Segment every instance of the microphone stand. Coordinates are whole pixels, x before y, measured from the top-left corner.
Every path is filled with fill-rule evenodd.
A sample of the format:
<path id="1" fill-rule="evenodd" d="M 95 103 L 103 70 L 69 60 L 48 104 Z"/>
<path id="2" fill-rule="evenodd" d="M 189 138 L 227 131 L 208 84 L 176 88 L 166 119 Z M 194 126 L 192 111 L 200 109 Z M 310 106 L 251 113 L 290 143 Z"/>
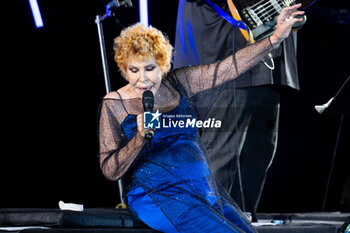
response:
<path id="1" fill-rule="evenodd" d="M 106 93 L 112 92 L 111 91 L 111 87 L 109 73 L 107 59 L 106 53 L 104 36 L 103 31 L 102 24 L 103 20 L 107 18 L 109 16 L 106 14 L 101 17 L 100 15 L 96 15 L 95 24 L 96 22 L 97 27 L 99 40 L 100 46 L 101 56 L 103 69 L 105 85 L 106 89 Z"/>
<path id="2" fill-rule="evenodd" d="M 125 0 L 121 1 L 117 0 L 113 0 L 106 5 L 106 13 L 102 16 L 100 15 L 96 15 L 95 22 L 97 26 L 101 55 L 104 77 L 106 92 L 107 93 L 111 92 L 111 88 L 110 79 L 107 60 L 105 44 L 103 29 L 102 25 L 103 21 L 107 18 L 115 15 L 116 14 L 112 13 L 112 8 L 120 8 L 118 7 L 123 6 L 128 7 L 126 6 L 132 7 L 132 3 L 131 0 Z M 123 197 L 124 188 L 123 181 L 122 179 L 119 179 L 118 182 L 119 195 L 121 203 L 125 206 L 125 203 Z"/>
<path id="3" fill-rule="evenodd" d="M 333 153 L 332 160 L 328 176 L 323 200 L 322 205 L 321 211 L 323 212 L 325 208 L 326 201 L 327 199 L 330 182 L 334 167 L 335 159 L 337 153 L 338 145 L 341 133 L 341 131 L 343 123 L 344 117 L 344 113 L 342 113 L 340 119 L 340 121 L 338 129 L 336 141 Z"/>
<path id="4" fill-rule="evenodd" d="M 322 204 L 321 211 L 324 211 L 329 189 L 330 182 L 334 167 L 335 159 L 337 153 L 338 145 L 340 139 L 341 131 L 343 123 L 344 118 L 344 114 L 342 111 L 340 118 L 340 120 L 337 135 L 334 149 L 333 153 L 332 160 L 328 176 L 323 200 Z M 330 99 L 329 100 L 328 102 L 322 105 L 316 105 L 315 108 L 318 113 L 321 114 L 330 106 L 342 90 L 350 79 L 350 75 L 337 92 L 335 96 Z"/>
<path id="5" fill-rule="evenodd" d="M 335 96 L 330 99 L 329 100 L 328 102 L 322 105 L 315 105 L 315 108 L 318 113 L 321 114 L 330 106 L 342 90 L 350 79 L 350 76 L 349 76 L 338 91 L 337 92 Z"/>

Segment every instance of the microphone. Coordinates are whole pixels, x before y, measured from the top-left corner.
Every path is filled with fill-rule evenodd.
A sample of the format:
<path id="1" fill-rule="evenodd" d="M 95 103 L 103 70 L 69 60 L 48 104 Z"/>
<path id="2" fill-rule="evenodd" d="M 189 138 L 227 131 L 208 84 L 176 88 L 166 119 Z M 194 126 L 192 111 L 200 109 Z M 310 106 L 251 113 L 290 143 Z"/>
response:
<path id="1" fill-rule="evenodd" d="M 350 79 L 350 76 L 349 76 L 337 92 L 335 96 L 331 98 L 328 102 L 322 105 L 315 105 L 315 108 L 318 113 L 321 114 L 329 107 L 339 94 L 345 86 Z"/>
<path id="2" fill-rule="evenodd" d="M 318 113 L 321 114 L 328 108 L 335 99 L 335 97 L 332 97 L 328 102 L 322 105 L 315 105 L 315 108 Z"/>
<path id="3" fill-rule="evenodd" d="M 126 6 L 132 7 L 133 5 L 131 0 L 125 0 L 121 1 L 117 0 L 114 0 L 110 2 L 106 5 L 106 14 L 109 16 L 111 16 L 112 11 L 111 9 L 115 7 L 116 8 L 118 8 L 122 6 L 128 7 Z"/>
<path id="4" fill-rule="evenodd" d="M 154 96 L 152 91 L 148 90 L 146 91 L 144 91 L 142 97 L 143 109 L 144 107 L 144 112 L 151 112 L 153 111 L 154 103 Z M 152 129 L 148 129 L 145 133 L 145 137 L 147 140 L 147 144 L 149 149 L 151 148 L 154 131 Z"/>

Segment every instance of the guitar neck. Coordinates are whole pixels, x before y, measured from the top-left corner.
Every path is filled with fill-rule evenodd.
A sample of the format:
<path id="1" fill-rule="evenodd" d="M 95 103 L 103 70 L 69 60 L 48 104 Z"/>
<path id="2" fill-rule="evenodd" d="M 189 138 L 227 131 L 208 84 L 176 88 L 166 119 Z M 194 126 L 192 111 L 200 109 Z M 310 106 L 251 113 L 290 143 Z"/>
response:
<path id="1" fill-rule="evenodd" d="M 284 7 L 289 6 L 295 2 L 294 0 L 261 0 L 251 6 L 250 6 L 242 10 L 243 15 L 247 22 L 246 22 L 249 26 L 252 29 L 256 28 L 270 21 L 279 14 Z"/>
<path id="2" fill-rule="evenodd" d="M 238 18 L 241 18 L 249 29 L 248 34 L 253 36 L 249 36 L 249 41 L 259 41 L 263 39 L 272 34 L 276 27 L 277 21 L 277 16 L 279 15 L 283 8 L 291 5 L 297 3 L 301 3 L 304 10 L 318 0 L 232 0 L 227 0 L 233 18 L 237 17 L 237 10 L 239 14 Z M 300 17 L 304 20 L 293 25 L 293 30 L 298 30 L 305 24 L 306 20 L 306 15 Z"/>

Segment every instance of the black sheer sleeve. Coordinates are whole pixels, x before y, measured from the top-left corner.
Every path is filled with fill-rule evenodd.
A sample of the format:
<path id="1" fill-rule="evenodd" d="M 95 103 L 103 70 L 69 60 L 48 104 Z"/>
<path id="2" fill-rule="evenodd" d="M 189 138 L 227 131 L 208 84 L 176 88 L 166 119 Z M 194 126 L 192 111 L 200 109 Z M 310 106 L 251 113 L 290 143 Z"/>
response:
<path id="1" fill-rule="evenodd" d="M 234 79 L 254 66 L 264 58 L 273 48 L 273 47 L 268 37 L 266 39 L 242 49 L 230 56 L 221 61 L 218 61 L 217 63 L 206 65 L 199 65 L 191 67 L 182 68 L 174 71 L 178 79 L 182 84 L 185 88 L 187 92 L 190 97 L 200 92 L 214 87 L 222 84 L 227 81 Z"/>
<path id="2" fill-rule="evenodd" d="M 105 177 L 110 180 L 117 180 L 122 177 L 129 168 L 145 144 L 145 139 L 138 133 L 130 140 L 126 140 L 122 131 L 120 122 L 125 119 L 126 114 L 122 107 L 121 100 L 111 99 L 104 99 L 100 108 L 99 133 L 99 147 L 100 167 Z"/>

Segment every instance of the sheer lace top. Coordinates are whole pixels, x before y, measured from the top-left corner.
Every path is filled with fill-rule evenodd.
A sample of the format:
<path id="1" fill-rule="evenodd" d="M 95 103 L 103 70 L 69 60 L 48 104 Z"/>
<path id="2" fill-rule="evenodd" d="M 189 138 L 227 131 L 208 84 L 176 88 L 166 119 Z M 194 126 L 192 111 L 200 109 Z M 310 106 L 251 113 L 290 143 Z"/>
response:
<path id="1" fill-rule="evenodd" d="M 172 71 L 163 79 L 159 89 L 155 96 L 154 109 L 164 113 L 170 111 L 178 106 L 180 101 L 180 96 L 184 95 L 191 97 L 200 92 L 222 84 L 225 82 L 235 78 L 255 65 L 272 49 L 269 39 L 265 40 L 245 48 L 217 63 L 183 68 Z M 127 119 L 127 115 L 137 115 L 143 113 L 142 99 L 137 98 L 129 99 L 119 95 L 113 95 L 116 97 L 111 98 L 107 96 L 102 102 L 100 111 L 99 134 L 99 140 L 100 148 L 99 152 L 100 160 L 100 165 L 103 173 L 109 180 L 117 180 L 129 169 L 137 156 L 143 148 L 145 144 L 145 139 L 138 133 L 136 128 L 133 138 L 126 138 L 123 129 L 122 124 L 128 124 Z M 180 93 L 174 84 L 174 80 L 182 85 L 186 93 Z"/>

